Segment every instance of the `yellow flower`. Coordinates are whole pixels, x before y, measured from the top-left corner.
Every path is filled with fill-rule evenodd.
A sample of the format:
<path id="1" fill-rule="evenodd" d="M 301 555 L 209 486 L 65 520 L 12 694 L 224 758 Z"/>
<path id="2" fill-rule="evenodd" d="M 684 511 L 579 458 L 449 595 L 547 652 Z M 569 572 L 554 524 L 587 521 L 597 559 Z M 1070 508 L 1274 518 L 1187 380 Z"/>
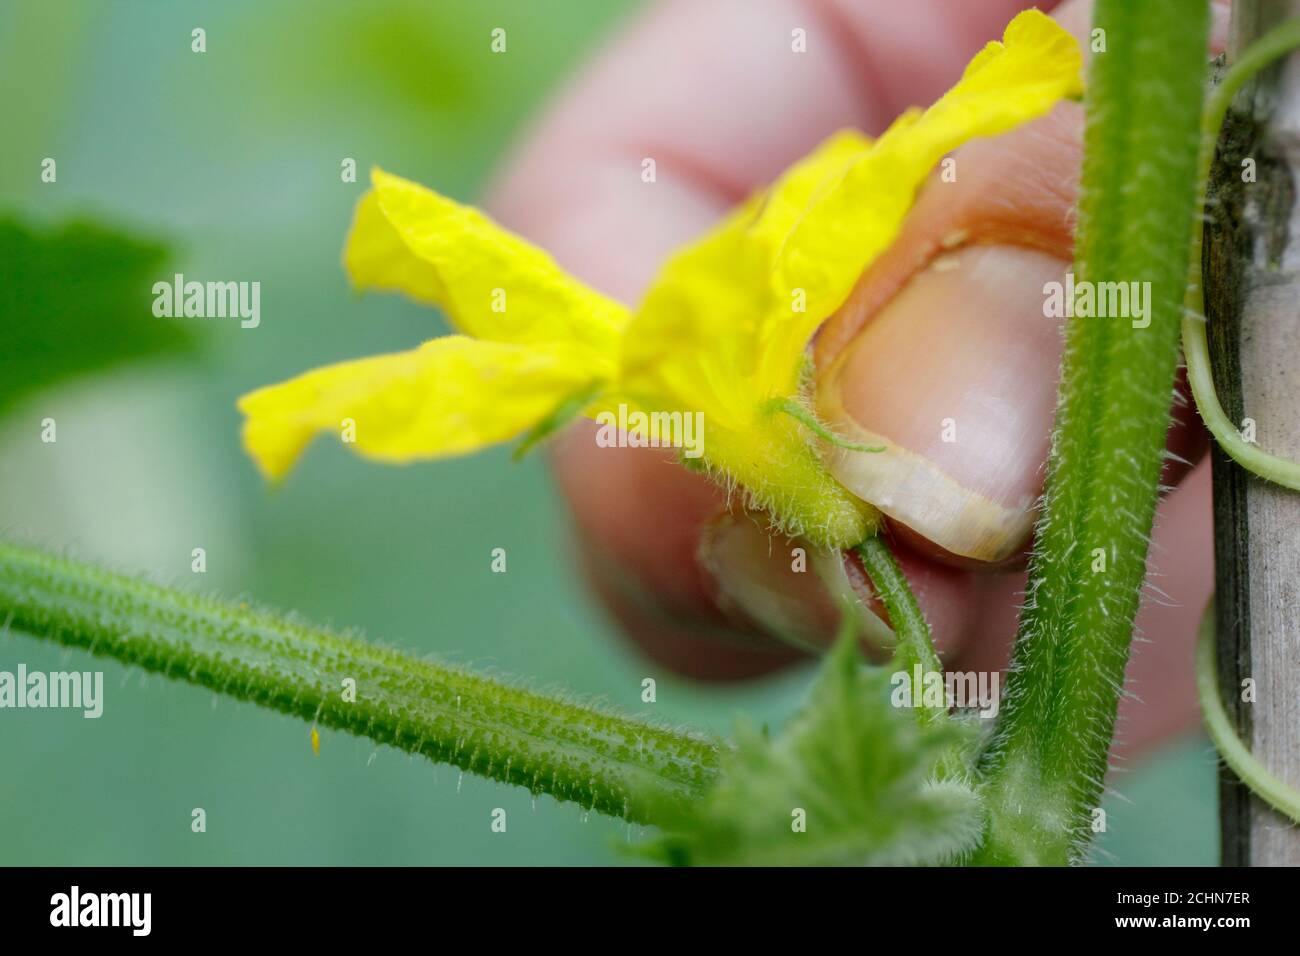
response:
<path id="1" fill-rule="evenodd" d="M 957 85 L 927 111 L 907 111 L 875 142 L 853 131 L 837 133 L 707 234 L 669 259 L 639 307 L 632 311 L 570 278 L 542 251 L 497 226 L 481 213 L 379 169 L 372 174 L 373 189 L 360 201 L 345 253 L 345 264 L 357 287 L 398 291 L 443 309 L 460 334 L 434 339 L 411 351 L 340 363 L 243 396 L 244 444 L 268 478 L 282 478 L 317 432 L 349 430 L 349 447 L 366 456 L 393 463 L 461 454 L 523 435 L 527 446 L 580 413 L 594 417 L 622 406 L 643 413 L 703 413 L 703 464 L 715 478 L 746 493 L 750 504 L 767 510 L 778 527 L 829 547 L 851 547 L 871 532 L 879 515 L 835 482 L 821 464 L 817 440 L 834 440 L 806 409 L 807 344 L 818 326 L 842 304 L 862 272 L 893 241 L 923 182 L 942 156 L 972 137 L 995 135 L 1047 112 L 1060 98 L 1080 96 L 1082 56 L 1075 40 L 1043 14 L 1028 10 L 1009 23 L 1002 43 L 989 43 L 970 63 Z"/>

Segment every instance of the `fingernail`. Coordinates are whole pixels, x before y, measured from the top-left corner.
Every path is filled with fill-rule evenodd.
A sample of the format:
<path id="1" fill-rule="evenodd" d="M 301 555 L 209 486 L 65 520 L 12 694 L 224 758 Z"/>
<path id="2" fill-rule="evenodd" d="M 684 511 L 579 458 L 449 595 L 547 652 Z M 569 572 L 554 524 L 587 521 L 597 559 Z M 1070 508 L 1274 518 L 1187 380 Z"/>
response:
<path id="1" fill-rule="evenodd" d="M 893 633 L 872 607 L 876 602 L 869 583 L 855 565 L 846 564 L 843 553 L 818 548 L 806 540 L 770 534 L 761 515 L 726 513 L 707 526 L 701 538 L 698 555 L 701 567 L 715 587 L 714 601 L 723 613 L 741 628 L 756 628 L 769 636 L 805 650 L 825 650 L 837 635 L 845 608 L 855 615 L 859 636 L 870 648 L 885 649 L 893 645 Z"/>
<path id="2" fill-rule="evenodd" d="M 895 520 L 952 554 L 983 562 L 1001 562 L 1020 552 L 1029 537 L 1049 444 L 1062 342 L 1059 321 L 1044 316 L 1044 285 L 1062 278 L 1067 265 L 1051 255 L 1014 246 L 972 246 L 941 257 L 917 275 L 873 318 L 819 377 L 818 412 L 843 438 L 885 449 L 874 454 L 826 447 L 827 466 L 842 484 Z"/>

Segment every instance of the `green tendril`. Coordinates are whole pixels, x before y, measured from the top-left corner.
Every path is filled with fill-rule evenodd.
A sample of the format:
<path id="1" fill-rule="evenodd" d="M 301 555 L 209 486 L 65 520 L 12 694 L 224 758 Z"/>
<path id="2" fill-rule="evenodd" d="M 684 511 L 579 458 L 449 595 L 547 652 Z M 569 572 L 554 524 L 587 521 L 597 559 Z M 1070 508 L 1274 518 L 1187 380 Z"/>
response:
<path id="1" fill-rule="evenodd" d="M 835 434 L 819 421 L 813 413 L 793 399 L 787 398 L 772 399 L 769 409 L 786 414 L 795 419 L 823 440 L 837 447 L 856 452 L 871 453 L 885 452 L 886 448 L 882 446 L 870 446 L 849 441 Z"/>
<path id="2" fill-rule="evenodd" d="M 1250 751 L 1237 735 L 1220 697 L 1217 677 L 1214 605 L 1211 601 L 1202 620 L 1196 651 L 1196 682 L 1204 721 L 1210 737 L 1224 761 L 1253 793 L 1280 813 L 1300 824 L 1300 793 L 1272 774 Z"/>
<path id="3" fill-rule="evenodd" d="M 1195 225 L 1187 294 L 1181 331 L 1189 381 L 1198 411 L 1207 427 L 1225 452 L 1249 472 L 1293 490 L 1300 490 L 1300 463 L 1270 454 L 1246 441 L 1227 417 L 1218 399 L 1210 369 L 1202 278 L 1202 252 L 1204 224 L 1199 217 Z M 1281 24 L 1251 45 L 1212 93 L 1203 121 L 1198 174 L 1198 209 L 1204 209 L 1208 191 L 1208 179 L 1220 131 L 1233 98 L 1252 77 L 1276 59 L 1300 46 L 1300 18 L 1293 18 Z"/>
<path id="4" fill-rule="evenodd" d="M 1209 361 L 1202 270 L 1204 222 L 1198 219 L 1195 228 L 1182 330 L 1183 348 L 1191 389 L 1201 418 L 1224 451 L 1248 472 L 1293 490 L 1300 490 L 1300 463 L 1268 453 L 1246 441 L 1225 414 L 1215 389 Z M 1222 703 L 1218 689 L 1212 602 L 1202 621 L 1196 655 L 1196 682 L 1206 729 L 1224 761 L 1253 794 L 1294 821 L 1300 822 L 1300 794 L 1271 773 L 1238 737 Z M 1233 99 L 1249 80 L 1275 60 L 1300 46 L 1300 17 L 1283 22 L 1250 46 L 1212 93 L 1204 115 L 1198 174 L 1198 208 L 1205 208 L 1209 175 L 1219 135 Z"/>

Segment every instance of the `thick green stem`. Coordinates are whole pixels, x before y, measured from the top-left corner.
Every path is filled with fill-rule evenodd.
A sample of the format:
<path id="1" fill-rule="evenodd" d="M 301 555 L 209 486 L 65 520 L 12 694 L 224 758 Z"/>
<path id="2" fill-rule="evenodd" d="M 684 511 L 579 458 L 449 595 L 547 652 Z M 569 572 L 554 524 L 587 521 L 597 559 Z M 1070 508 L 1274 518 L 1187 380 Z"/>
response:
<path id="1" fill-rule="evenodd" d="M 1098 0 L 1094 23 L 1107 46 L 1090 60 L 1080 214 L 1075 267 L 1077 284 L 1090 283 L 1100 298 L 1108 283 L 1137 283 L 1150 311 L 1107 317 L 1076 317 L 1069 322 L 1058 411 L 1030 578 L 998 733 L 980 764 L 990 813 L 988 837 L 977 862 L 1063 864 L 1078 859 L 1093 832 L 1145 567 L 1165 446 L 1195 208 L 1199 132 L 1206 74 L 1208 4 L 1202 0 Z"/>
<path id="2" fill-rule="evenodd" d="M 670 730 L 477 676 L 255 609 L 176 591 L 41 552 L 0 543 L 0 622 L 15 631 L 77 647 L 374 740 L 481 775 L 642 823 L 659 794 L 690 800 L 702 792 L 717 772 L 720 744 L 709 737 Z M 348 680 L 355 682 L 355 699 L 345 690 Z"/>

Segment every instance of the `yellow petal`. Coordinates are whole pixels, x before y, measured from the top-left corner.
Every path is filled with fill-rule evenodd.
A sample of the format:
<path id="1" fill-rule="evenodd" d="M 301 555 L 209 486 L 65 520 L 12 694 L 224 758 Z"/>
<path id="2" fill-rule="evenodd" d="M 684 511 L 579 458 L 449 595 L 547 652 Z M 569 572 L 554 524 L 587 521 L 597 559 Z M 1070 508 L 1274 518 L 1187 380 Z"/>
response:
<path id="1" fill-rule="evenodd" d="M 356 285 L 404 292 L 416 299 L 442 307 L 457 330 L 479 339 L 520 344 L 543 343 L 585 346 L 593 351 L 593 360 L 613 363 L 618 337 L 628 320 L 627 309 L 564 273 L 546 253 L 497 225 L 482 212 L 453 201 L 415 183 L 377 169 L 372 173 L 373 190 L 359 204 L 345 251 L 345 264 Z"/>
<path id="2" fill-rule="evenodd" d="M 754 220 L 755 201 L 730 216 L 719 228 L 672 257 L 661 271 L 633 319 L 624 340 L 621 389 L 649 408 L 705 412 L 708 426 L 743 428 L 753 411 L 754 377 L 759 346 L 759 330 L 772 302 L 769 277 L 770 255 L 746 236 L 746 225 Z"/>
<path id="3" fill-rule="evenodd" d="M 440 305 L 448 301 L 448 296 L 439 278 L 438 271 L 411 252 L 397 231 L 389 223 L 380 206 L 378 194 L 372 190 L 366 193 L 358 203 L 344 253 L 344 264 L 353 283 L 358 288 L 402 292 L 422 303 Z"/>
<path id="4" fill-rule="evenodd" d="M 749 229 L 752 237 L 764 245 L 768 262 L 769 282 L 776 269 L 776 263 L 789 235 L 818 202 L 837 188 L 853 165 L 871 149 L 872 141 L 854 130 L 843 130 L 828 138 L 809 155 L 792 166 L 771 189 L 758 219 Z M 753 377 L 771 394 L 791 396 L 797 392 L 802 359 L 809 339 L 829 314 L 808 308 L 806 291 L 799 287 L 787 288 L 773 283 L 774 297 L 759 330 L 758 364 Z"/>
<path id="5" fill-rule="evenodd" d="M 844 129 L 833 134 L 788 169 L 764 196 L 758 218 L 751 227 L 752 234 L 780 244 L 803 216 L 811 204 L 839 182 L 855 160 L 861 157 L 872 145 L 871 139 L 856 130 Z"/>
<path id="6" fill-rule="evenodd" d="M 483 342 L 457 335 L 431 340 L 414 350 L 344 362 L 311 371 L 288 381 L 256 390 L 241 398 L 237 405 L 246 417 L 243 430 L 244 446 L 266 476 L 275 480 L 287 473 L 308 443 L 321 431 L 338 435 L 350 448 L 367 457 L 393 463 L 468 453 L 514 437 L 542 420 L 562 402 L 594 381 L 583 350 Z"/>
<path id="7" fill-rule="evenodd" d="M 839 131 L 787 171 L 770 189 L 751 198 L 703 237 L 676 253 L 660 271 L 627 331 L 623 355 L 623 387 L 647 402 L 657 397 L 660 407 L 670 398 L 683 410 L 703 410 L 718 427 L 744 430 L 765 398 L 792 395 L 797 388 L 800 363 L 807 341 L 822 318 L 797 310 L 797 302 L 775 296 L 770 278 L 777 250 L 812 201 L 840 180 L 855 158 L 870 146 L 870 140 L 854 130 Z"/>
<path id="8" fill-rule="evenodd" d="M 1002 43 L 989 43 L 972 61 L 955 87 L 924 113 L 907 112 L 867 151 L 856 160 L 835 188 L 823 192 L 791 232 L 779 257 L 776 275 L 778 295 L 800 287 L 806 291 L 809 311 L 829 316 L 845 299 L 862 272 L 895 238 L 918 190 L 937 162 L 947 153 L 972 137 L 996 135 L 1046 113 L 1061 98 L 1078 96 L 1082 89 L 1082 54 L 1074 38 L 1044 14 L 1031 9 L 1017 16 L 1007 27 Z"/>

